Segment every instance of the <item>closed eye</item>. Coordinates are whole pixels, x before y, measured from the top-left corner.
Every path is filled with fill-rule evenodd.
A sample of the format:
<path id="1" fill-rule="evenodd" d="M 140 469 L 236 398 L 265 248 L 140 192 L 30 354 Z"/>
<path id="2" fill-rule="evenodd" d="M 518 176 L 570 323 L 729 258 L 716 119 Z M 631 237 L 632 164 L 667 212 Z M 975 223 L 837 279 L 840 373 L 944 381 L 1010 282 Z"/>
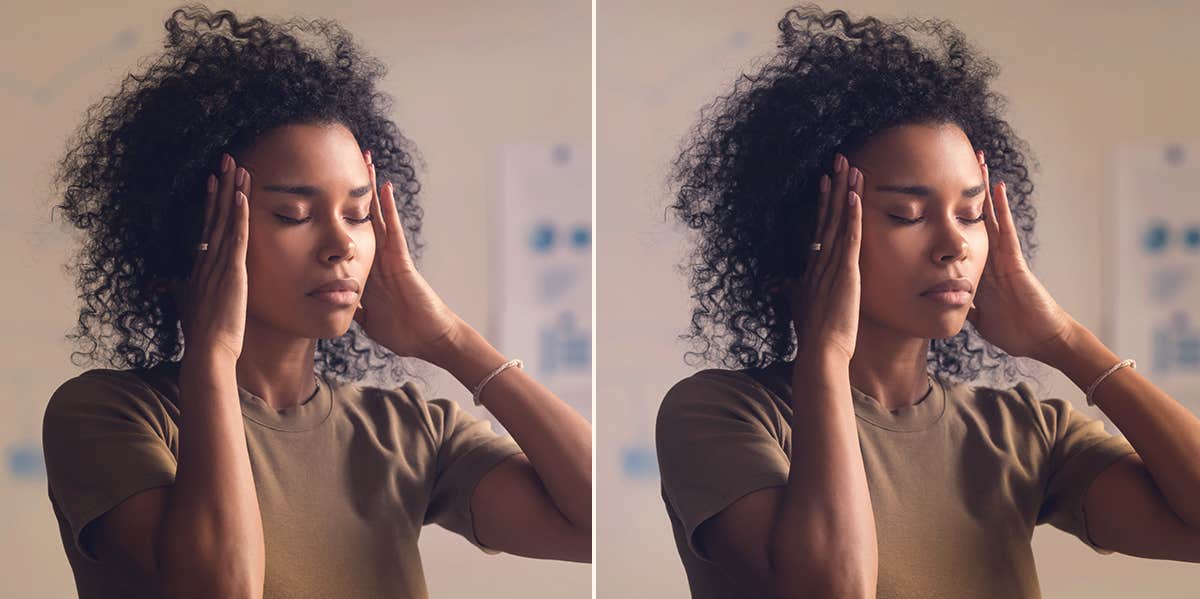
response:
<path id="1" fill-rule="evenodd" d="M 905 224 L 915 224 L 924 220 L 924 217 L 920 217 L 916 219 L 908 219 L 894 215 L 889 215 L 892 219 Z M 985 219 L 985 215 L 981 214 L 978 218 L 971 218 L 959 219 L 963 221 L 971 224 L 983 222 Z"/>
<path id="2" fill-rule="evenodd" d="M 294 219 L 281 215 L 276 214 L 276 217 L 281 221 L 287 224 L 302 224 L 311 220 L 311 216 L 303 219 Z M 371 221 L 373 215 L 369 214 L 366 217 L 359 219 L 348 218 L 347 220 L 356 224 L 364 224 Z"/>

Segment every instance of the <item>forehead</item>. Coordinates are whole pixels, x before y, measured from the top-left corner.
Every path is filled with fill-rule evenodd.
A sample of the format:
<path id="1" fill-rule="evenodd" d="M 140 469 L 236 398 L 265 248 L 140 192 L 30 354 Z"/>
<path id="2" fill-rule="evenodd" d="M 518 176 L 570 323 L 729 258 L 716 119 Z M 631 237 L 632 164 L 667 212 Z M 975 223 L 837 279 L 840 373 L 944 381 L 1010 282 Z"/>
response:
<path id="1" fill-rule="evenodd" d="M 358 144 L 353 135 L 345 126 L 338 124 L 293 124 L 275 128 L 261 134 L 247 153 L 246 160 L 258 171 L 284 171 L 293 172 L 298 170 L 310 173 L 322 172 L 347 166 L 362 167 L 364 163 Z"/>
<path id="2" fill-rule="evenodd" d="M 876 182 L 896 182 L 889 179 L 902 177 L 913 183 L 912 179 L 924 179 L 929 183 L 935 183 L 934 179 L 948 177 L 958 182 L 979 178 L 978 167 L 973 148 L 965 134 L 958 126 L 951 124 L 910 124 L 887 129 L 870 138 L 856 155 L 856 161 L 866 175 L 876 177 Z"/>

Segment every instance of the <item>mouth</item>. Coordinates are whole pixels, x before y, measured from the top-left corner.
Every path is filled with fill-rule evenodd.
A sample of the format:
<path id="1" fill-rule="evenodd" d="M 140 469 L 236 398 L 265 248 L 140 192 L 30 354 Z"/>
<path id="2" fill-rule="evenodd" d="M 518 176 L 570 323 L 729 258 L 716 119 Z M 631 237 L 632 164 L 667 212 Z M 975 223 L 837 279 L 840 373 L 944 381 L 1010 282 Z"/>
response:
<path id="1" fill-rule="evenodd" d="M 928 292 L 921 294 L 921 297 L 949 306 L 964 306 L 970 303 L 971 299 L 971 292 L 960 290 L 952 290 L 950 291 L 944 291 Z"/>
<path id="2" fill-rule="evenodd" d="M 334 291 L 311 292 L 307 296 L 322 302 L 336 306 L 357 306 L 359 294 L 355 291 L 339 290 Z"/>

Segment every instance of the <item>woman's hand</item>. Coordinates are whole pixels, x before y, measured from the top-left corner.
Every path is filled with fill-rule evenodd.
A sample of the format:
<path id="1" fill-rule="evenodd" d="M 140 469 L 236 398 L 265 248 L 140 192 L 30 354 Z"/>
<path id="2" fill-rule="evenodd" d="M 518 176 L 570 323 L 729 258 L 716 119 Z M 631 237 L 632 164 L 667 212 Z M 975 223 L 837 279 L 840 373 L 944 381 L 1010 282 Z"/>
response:
<path id="1" fill-rule="evenodd" d="M 794 327 L 797 337 L 797 353 L 813 355 L 831 352 L 849 362 L 855 351 L 861 298 L 861 276 L 859 264 L 862 214 L 861 195 L 863 187 L 863 175 L 858 169 L 850 167 L 845 157 L 839 154 L 835 159 L 833 182 L 827 175 L 823 175 L 820 184 L 818 223 L 814 240 L 821 243 L 821 251 L 813 251 L 800 281 L 789 280 L 785 285 L 791 300 Z"/>
<path id="2" fill-rule="evenodd" d="M 410 254 L 394 198 L 393 186 L 389 180 L 380 188 L 376 183 L 375 169 L 368 150 L 364 155 L 368 168 L 373 191 L 371 210 L 373 227 L 376 239 L 376 250 L 370 273 L 354 317 L 369 337 L 373 338 L 398 355 L 416 357 L 441 366 L 437 357 L 441 348 L 453 342 L 455 336 L 465 324 L 439 297 L 416 269 Z"/>
<path id="3" fill-rule="evenodd" d="M 1046 351 L 1070 335 L 1077 322 L 1058 305 L 1030 270 L 1021 252 L 1020 244 L 1006 196 L 1006 185 L 1002 182 L 992 188 L 986 163 L 982 152 L 976 152 L 987 188 L 984 210 L 990 248 L 986 265 L 967 318 L 984 338 L 1010 355 L 1042 359 Z"/>
<path id="4" fill-rule="evenodd" d="M 249 229 L 248 193 L 250 188 L 250 175 L 244 168 L 237 167 L 232 157 L 226 154 L 222 160 L 222 172 L 219 181 L 213 174 L 208 178 L 205 200 L 205 221 L 200 241 L 208 244 L 208 250 L 197 252 L 192 270 L 186 282 L 173 281 L 171 291 L 180 310 L 186 350 L 224 352 L 236 362 L 243 348 L 248 298 L 248 280 L 246 263 Z"/>

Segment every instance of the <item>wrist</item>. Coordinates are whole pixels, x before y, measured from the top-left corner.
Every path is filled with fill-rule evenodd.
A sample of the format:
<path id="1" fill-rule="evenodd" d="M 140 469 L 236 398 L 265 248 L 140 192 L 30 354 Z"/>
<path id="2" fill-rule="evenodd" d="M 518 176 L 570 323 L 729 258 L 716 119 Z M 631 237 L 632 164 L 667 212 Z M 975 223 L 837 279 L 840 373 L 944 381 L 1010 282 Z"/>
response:
<path id="1" fill-rule="evenodd" d="M 1075 321 L 1068 333 L 1050 345 L 1036 359 L 1061 371 L 1081 390 L 1085 390 L 1102 374 L 1113 365 L 1120 361 L 1119 357 L 1106 346 L 1088 329 Z"/>
<path id="2" fill-rule="evenodd" d="M 463 320 L 457 319 L 451 330 L 429 349 L 421 359 L 447 371 L 468 389 L 472 389 L 495 368 L 505 362 L 505 357 L 479 333 Z"/>

